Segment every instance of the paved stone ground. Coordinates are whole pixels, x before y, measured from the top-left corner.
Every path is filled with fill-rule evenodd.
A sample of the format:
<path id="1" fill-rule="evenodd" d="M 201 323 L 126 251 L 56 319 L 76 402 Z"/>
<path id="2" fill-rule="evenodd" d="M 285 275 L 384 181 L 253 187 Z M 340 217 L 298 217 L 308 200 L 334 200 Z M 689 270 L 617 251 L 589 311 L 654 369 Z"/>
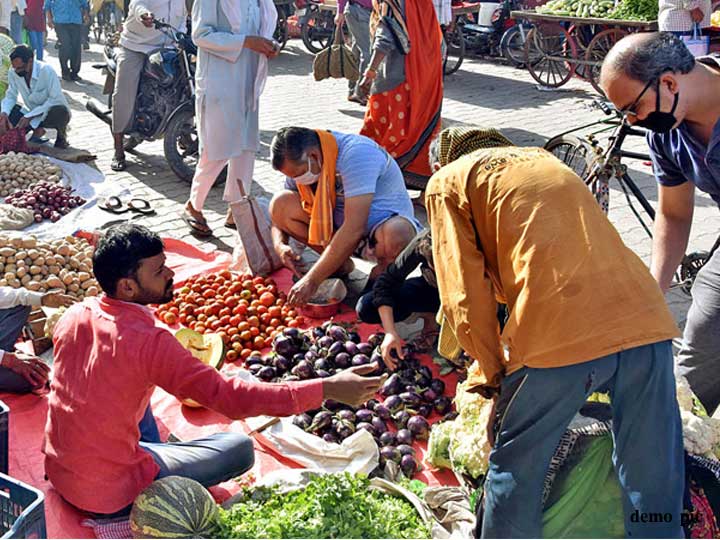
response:
<path id="1" fill-rule="evenodd" d="M 560 133 L 602 118 L 603 114 L 590 106 L 596 95 L 590 85 L 576 80 L 557 91 L 540 90 L 527 72 L 494 61 L 472 58 L 466 59 L 459 71 L 445 79 L 444 124 L 482 125 L 498 127 L 518 145 L 542 145 L 547 139 Z M 98 157 L 96 165 L 106 176 L 108 182 L 127 184 L 135 196 L 145 197 L 156 206 L 158 215 L 140 221 L 162 234 L 181 238 L 191 243 L 231 251 L 234 244 L 235 232 L 223 227 L 226 205 L 222 200 L 222 187 L 212 189 L 204 213 L 217 236 L 207 242 L 192 237 L 179 217 L 190 187 L 175 177 L 164 160 L 161 141 L 140 145 L 134 155 L 128 155 L 129 167 L 124 173 L 113 173 L 109 167 L 112 156 L 112 140 L 107 126 L 83 109 L 88 95 L 104 101 L 101 71 L 92 69 L 91 64 L 102 62 L 102 48 L 94 43 L 90 51 L 83 51 L 82 83 L 62 83 L 74 111 L 70 136 L 73 146 L 94 151 Z M 270 140 L 276 129 L 289 125 L 329 128 L 350 132 L 360 131 L 364 109 L 346 100 L 345 84 L 340 81 L 314 82 L 312 75 L 312 57 L 298 40 L 292 40 L 280 56 L 271 63 L 270 76 L 260 106 L 261 149 L 256 162 L 254 192 L 269 196 L 282 185 L 282 177 L 273 171 L 268 160 Z M 619 187 L 615 184 L 612 188 L 610 216 L 626 243 L 645 261 L 649 262 L 650 240 L 632 213 Z M 709 197 L 698 194 L 690 250 L 709 249 L 720 230 L 720 215 Z M 657 194 L 648 163 L 628 160 L 630 174 L 652 204 L 656 204 Z M 683 293 L 675 290 L 668 293 L 668 301 L 679 323 L 683 324 L 689 301 Z M 52 34 L 47 59 L 59 72 Z M 643 152 L 647 150 L 643 140 L 628 142 L 627 148 Z M 598 293 L 602 291 L 603 283 L 598 283 Z"/>

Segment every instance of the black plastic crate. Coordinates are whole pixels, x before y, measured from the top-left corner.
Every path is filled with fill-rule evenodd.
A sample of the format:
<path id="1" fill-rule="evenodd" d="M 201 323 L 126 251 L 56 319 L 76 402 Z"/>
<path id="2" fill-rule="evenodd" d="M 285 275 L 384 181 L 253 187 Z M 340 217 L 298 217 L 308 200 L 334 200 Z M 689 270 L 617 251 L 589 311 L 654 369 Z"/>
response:
<path id="1" fill-rule="evenodd" d="M 9 470 L 9 408 L 4 402 L 0 401 L 0 473 L 4 474 L 8 474 Z"/>
<path id="2" fill-rule="evenodd" d="M 22 538 L 26 539 L 47 538 L 44 504 L 44 496 L 42 492 L 24 483 L 14 479 L 4 474 L 0 474 L 0 528 L 1 538 Z"/>

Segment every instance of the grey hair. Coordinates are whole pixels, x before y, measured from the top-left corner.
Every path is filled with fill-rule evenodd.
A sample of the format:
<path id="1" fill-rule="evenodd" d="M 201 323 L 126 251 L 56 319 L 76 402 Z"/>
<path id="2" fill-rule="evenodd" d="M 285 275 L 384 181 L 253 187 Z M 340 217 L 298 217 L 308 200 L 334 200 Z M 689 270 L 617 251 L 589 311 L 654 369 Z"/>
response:
<path id="1" fill-rule="evenodd" d="M 433 165 L 439 162 L 440 135 L 439 134 L 434 138 L 433 138 L 429 146 L 428 151 L 429 164 L 432 170 Z"/>
<path id="2" fill-rule="evenodd" d="M 695 67 L 695 58 L 680 38 L 669 32 L 658 32 L 650 34 L 646 34 L 633 47 L 628 47 L 612 57 L 612 68 L 624 74 L 630 78 L 646 84 L 658 79 L 664 73 L 670 71 L 683 74 L 689 73 Z"/>

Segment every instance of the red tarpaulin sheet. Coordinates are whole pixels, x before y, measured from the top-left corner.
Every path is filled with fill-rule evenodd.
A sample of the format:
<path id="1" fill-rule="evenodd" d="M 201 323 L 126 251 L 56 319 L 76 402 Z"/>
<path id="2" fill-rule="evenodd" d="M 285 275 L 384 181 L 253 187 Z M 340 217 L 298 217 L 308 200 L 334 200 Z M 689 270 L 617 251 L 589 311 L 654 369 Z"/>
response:
<path id="1" fill-rule="evenodd" d="M 14 477 L 42 490 L 46 494 L 45 508 L 48 538 L 94 538 L 93 530 L 79 524 L 88 517 L 63 501 L 45 478 L 41 448 L 47 411 L 47 397 L 34 395 L 18 396 L 0 393 L 0 398 L 10 407 L 9 460 L 9 474 Z M 232 431 L 246 433 L 250 431 L 244 422 L 230 420 L 224 416 L 209 410 L 184 407 L 171 395 L 158 388 L 152 398 L 153 411 L 163 439 L 171 432 L 182 440 L 188 440 L 219 432 Z M 207 253 L 178 240 L 164 239 L 168 264 L 176 273 L 175 282 L 179 284 L 194 275 L 228 268 L 230 255 L 220 252 Z M 251 473 L 257 478 L 280 468 L 299 468 L 297 464 L 284 458 L 265 445 L 263 437 L 256 437 L 255 445 L 256 461 Z M 458 485 L 453 473 L 446 470 L 438 471 L 425 468 L 414 477 L 432 485 Z M 225 500 L 240 488 L 235 482 L 227 482 L 210 490 L 217 501 Z M 288 291 L 292 285 L 291 272 L 282 269 L 273 276 L 281 290 Z M 355 311 L 344 305 L 335 320 L 345 322 L 356 322 Z M 381 329 L 379 326 L 362 324 L 357 328 L 363 338 Z M 455 376 L 443 377 L 449 396 L 454 396 L 457 381 Z M 426 355 L 421 361 L 432 369 L 435 377 L 439 377 L 439 370 Z M 419 458 L 424 456 L 426 443 L 416 443 Z M 239 368 L 232 364 L 224 367 L 223 372 L 230 373 Z M 308 326 L 315 326 L 324 321 L 310 320 Z"/>

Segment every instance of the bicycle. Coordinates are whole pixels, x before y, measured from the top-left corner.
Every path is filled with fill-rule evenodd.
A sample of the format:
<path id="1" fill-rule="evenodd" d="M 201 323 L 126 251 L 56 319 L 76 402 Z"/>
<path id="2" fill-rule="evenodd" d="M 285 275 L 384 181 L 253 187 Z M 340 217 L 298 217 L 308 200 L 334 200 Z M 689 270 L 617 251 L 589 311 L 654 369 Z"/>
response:
<path id="1" fill-rule="evenodd" d="M 625 158 L 651 161 L 648 154 L 623 150 L 622 146 L 628 136 L 646 137 L 646 130 L 631 126 L 619 111 L 606 102 L 595 100 L 592 106 L 601 110 L 608 118 L 571 129 L 552 138 L 543 147 L 557 157 L 577 173 L 589 188 L 605 213 L 609 212 L 609 184 L 611 179 L 615 179 L 620 186 L 631 210 L 651 239 L 651 229 L 633 203 L 631 195 L 635 198 L 652 222 L 655 218 L 655 211 L 637 185 L 630 176 L 626 165 L 621 162 Z M 690 295 L 693 282 L 698 272 L 720 246 L 720 235 L 709 251 L 699 251 L 686 254 L 681 262 L 674 287 L 679 287 L 685 294 Z M 612 130 L 607 147 L 603 149 L 596 137 L 599 134 Z M 595 126 L 604 126 L 581 138 L 569 134 Z"/>

